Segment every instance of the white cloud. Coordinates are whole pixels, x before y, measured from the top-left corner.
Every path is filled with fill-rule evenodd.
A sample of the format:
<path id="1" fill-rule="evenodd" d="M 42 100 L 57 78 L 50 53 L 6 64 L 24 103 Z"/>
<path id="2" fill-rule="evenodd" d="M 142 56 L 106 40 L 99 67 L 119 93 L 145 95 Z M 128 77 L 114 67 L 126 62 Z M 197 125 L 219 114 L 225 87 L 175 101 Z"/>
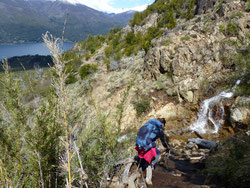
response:
<path id="1" fill-rule="evenodd" d="M 105 12 L 112 13 L 119 13 L 131 10 L 140 11 L 141 11 L 145 10 L 148 4 L 143 5 L 134 7 L 132 8 L 124 8 L 126 9 L 118 8 L 114 8 L 111 6 L 113 1 L 115 0 L 60 0 L 62 1 L 69 2 L 73 4 L 83 4 L 94 9 Z"/>

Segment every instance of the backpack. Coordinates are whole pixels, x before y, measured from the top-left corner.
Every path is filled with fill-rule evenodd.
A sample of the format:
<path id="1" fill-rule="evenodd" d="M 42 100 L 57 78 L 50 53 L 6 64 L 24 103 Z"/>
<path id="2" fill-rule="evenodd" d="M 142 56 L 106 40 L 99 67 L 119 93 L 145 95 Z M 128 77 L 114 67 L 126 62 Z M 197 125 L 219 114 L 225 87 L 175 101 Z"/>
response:
<path id="1" fill-rule="evenodd" d="M 136 145 L 137 145 L 147 151 L 148 150 L 153 147 L 156 147 L 155 141 L 159 134 L 162 129 L 162 124 L 159 120 L 155 119 L 151 119 L 139 129 L 138 134 L 137 132 Z"/>

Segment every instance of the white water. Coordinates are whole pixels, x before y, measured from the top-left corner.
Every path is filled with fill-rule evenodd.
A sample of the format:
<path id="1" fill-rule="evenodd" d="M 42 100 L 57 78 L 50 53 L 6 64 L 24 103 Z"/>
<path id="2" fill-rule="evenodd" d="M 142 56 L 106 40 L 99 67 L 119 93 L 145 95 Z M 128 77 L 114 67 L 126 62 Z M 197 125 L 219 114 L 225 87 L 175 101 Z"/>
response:
<path id="1" fill-rule="evenodd" d="M 196 131 L 199 133 L 203 134 L 207 132 L 216 133 L 218 133 L 218 131 L 224 120 L 223 121 L 224 111 L 224 107 L 222 103 L 221 104 L 222 99 L 227 98 L 231 98 L 233 95 L 233 93 L 238 85 L 240 84 L 240 80 L 238 80 L 233 88 L 231 92 L 228 92 L 224 91 L 218 94 L 218 95 L 211 98 L 207 99 L 203 101 L 202 105 L 198 114 L 197 120 L 189 127 L 191 131 Z M 217 105 L 220 104 L 220 108 L 221 112 L 220 111 L 221 116 L 219 120 L 216 120 L 212 117 L 214 117 L 213 110 L 212 110 L 215 105 Z M 214 127 L 213 129 L 209 128 L 208 125 L 208 120 L 211 121 Z"/>

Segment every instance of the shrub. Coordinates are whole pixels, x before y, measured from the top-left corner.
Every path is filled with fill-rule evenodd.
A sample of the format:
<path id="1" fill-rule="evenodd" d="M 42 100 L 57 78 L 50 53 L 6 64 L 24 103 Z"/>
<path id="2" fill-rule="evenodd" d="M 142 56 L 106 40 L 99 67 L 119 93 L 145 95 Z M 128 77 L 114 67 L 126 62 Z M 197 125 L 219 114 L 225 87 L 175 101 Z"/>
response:
<path id="1" fill-rule="evenodd" d="M 208 159 L 206 159 L 205 168 L 204 172 L 206 176 L 210 176 L 207 179 L 209 184 L 216 181 L 220 183 L 220 187 L 227 187 L 231 188 L 236 187 L 248 187 L 250 179 L 248 175 L 249 171 L 250 162 L 248 157 L 250 149 L 249 144 L 249 137 L 244 135 L 239 134 L 231 137 L 224 142 L 218 151 L 214 152 Z"/>
<path id="2" fill-rule="evenodd" d="M 136 38 L 134 33 L 132 30 L 130 33 L 129 31 L 125 37 L 125 40 L 128 45 L 132 45 L 136 42 Z"/>
<path id="3" fill-rule="evenodd" d="M 76 74 L 74 73 L 70 73 L 67 78 L 65 82 L 67 84 L 72 84 L 76 82 L 77 80 Z"/>
<path id="4" fill-rule="evenodd" d="M 243 14 L 241 12 L 237 12 L 233 14 L 230 16 L 231 19 L 238 18 L 238 19 L 243 17 Z"/>
<path id="5" fill-rule="evenodd" d="M 140 101 L 139 99 L 135 105 L 135 108 L 137 116 L 140 116 L 141 115 L 149 109 L 150 105 L 150 101 L 144 99 L 140 99 Z"/>
<path id="6" fill-rule="evenodd" d="M 85 59 L 88 60 L 89 60 L 91 56 L 92 55 L 88 53 L 90 52 L 86 52 L 84 55 Z"/>
<path id="7" fill-rule="evenodd" d="M 106 57 L 110 57 L 112 54 L 112 50 L 111 46 L 108 46 L 104 48 L 104 52 Z"/>
<path id="8" fill-rule="evenodd" d="M 219 27 L 219 31 L 223 33 L 225 30 L 224 25 L 220 25 Z"/>
<path id="9" fill-rule="evenodd" d="M 172 11 L 164 15 L 165 23 L 166 23 L 165 26 L 170 29 L 171 29 L 175 28 L 177 24 L 176 20 L 174 16 L 174 11 Z"/>
<path id="10" fill-rule="evenodd" d="M 222 30 L 222 27 L 221 29 L 223 33 L 227 36 L 237 36 L 239 32 L 240 28 L 238 24 L 233 22 L 231 23 L 229 23 L 226 28 Z"/>
<path id="11" fill-rule="evenodd" d="M 87 76 L 91 74 L 97 70 L 97 65 L 93 64 L 87 64 L 85 65 L 84 65 L 80 68 L 79 73 L 79 74 L 81 78 L 81 79 L 85 79 Z"/>
<path id="12" fill-rule="evenodd" d="M 95 35 L 97 36 L 89 35 L 88 36 L 86 40 L 82 42 L 78 42 L 77 44 L 79 45 L 91 55 L 92 55 L 101 47 L 105 40 L 105 37 L 101 35 Z"/>
<path id="13" fill-rule="evenodd" d="M 106 58 L 104 59 L 104 63 L 105 63 L 108 70 L 110 69 L 110 59 Z"/>
<path id="14" fill-rule="evenodd" d="M 81 56 L 76 54 L 76 52 L 72 51 L 67 51 L 63 53 L 61 57 L 62 57 L 62 60 L 66 62 L 65 65 L 65 69 L 66 73 L 75 72 L 77 71 L 80 66 L 82 62 L 81 60 L 82 58 Z"/>
<path id="15" fill-rule="evenodd" d="M 244 8 L 246 12 L 249 12 L 250 10 L 250 1 L 248 0 L 245 4 L 245 8 Z"/>
<path id="16" fill-rule="evenodd" d="M 166 46 L 170 45 L 170 44 L 173 42 L 169 39 L 165 41 L 164 44 Z"/>
<path id="17" fill-rule="evenodd" d="M 185 37 L 181 37 L 180 40 L 182 41 L 186 41 L 190 40 L 190 37 L 188 36 L 183 36 Z"/>

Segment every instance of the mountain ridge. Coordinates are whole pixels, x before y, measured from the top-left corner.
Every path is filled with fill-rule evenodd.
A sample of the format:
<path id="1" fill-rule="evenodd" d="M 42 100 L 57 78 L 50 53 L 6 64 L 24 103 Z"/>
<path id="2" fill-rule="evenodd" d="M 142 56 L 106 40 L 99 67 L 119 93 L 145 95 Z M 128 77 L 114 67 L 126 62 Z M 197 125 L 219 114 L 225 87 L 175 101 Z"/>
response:
<path id="1" fill-rule="evenodd" d="M 104 13 L 83 5 L 76 5 L 68 4 L 58 1 L 35 1 L 13 0 L 12 1 L 4 0 L 0 2 L 0 25 L 2 26 L 0 30 L 0 43 L 7 43 L 38 42 L 42 41 L 41 35 L 47 31 L 58 37 L 61 37 L 63 31 L 65 19 L 67 22 L 64 37 L 66 41 L 75 41 L 84 40 L 89 34 L 96 35 L 100 34 L 102 35 L 107 33 L 112 28 L 116 26 L 123 26 L 127 24 L 134 14 L 133 12 L 111 15 Z"/>

